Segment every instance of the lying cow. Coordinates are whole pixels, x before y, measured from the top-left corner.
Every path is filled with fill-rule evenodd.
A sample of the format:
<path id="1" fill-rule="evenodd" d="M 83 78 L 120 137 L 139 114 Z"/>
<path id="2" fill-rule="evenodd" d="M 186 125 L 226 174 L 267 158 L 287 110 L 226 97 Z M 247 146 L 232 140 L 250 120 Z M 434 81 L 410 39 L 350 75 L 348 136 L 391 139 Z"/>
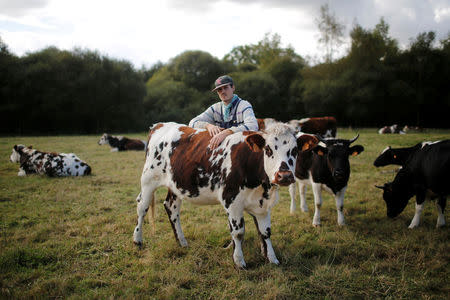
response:
<path id="1" fill-rule="evenodd" d="M 424 202 L 427 197 L 433 199 L 438 199 L 437 204 L 438 217 L 436 227 L 445 225 L 444 212 L 446 204 L 446 198 L 450 191 L 449 179 L 450 173 L 450 140 L 445 140 L 432 143 L 423 143 L 421 147 L 410 154 L 407 160 L 395 177 L 393 181 L 377 187 L 383 189 L 383 197 L 386 203 L 387 209 L 387 216 L 393 218 L 399 215 L 405 208 L 410 198 L 416 195 L 416 209 L 414 217 L 410 223 L 409 228 L 414 228 L 418 226 L 420 222 L 420 217 L 424 206 Z"/>
<path id="2" fill-rule="evenodd" d="M 345 193 L 350 175 L 350 171 L 349 156 L 355 156 L 364 151 L 364 147 L 360 145 L 349 146 L 360 136 L 358 135 L 351 140 L 337 139 L 320 139 L 324 145 L 320 144 L 310 151 L 299 152 L 296 164 L 295 174 L 299 187 L 301 207 L 302 211 L 307 212 L 306 195 L 306 184 L 311 184 L 314 196 L 315 206 L 315 211 L 313 221 L 314 226 L 320 226 L 320 210 L 322 203 L 321 189 L 323 189 L 333 194 L 336 202 L 337 212 L 337 220 L 339 225 L 345 225 L 343 210 L 343 204 Z M 296 208 L 296 191 L 295 184 L 291 184 L 289 189 L 291 200 L 290 213 L 293 214 Z"/>
<path id="3" fill-rule="evenodd" d="M 311 118 L 306 118 L 299 120 L 292 120 L 288 122 L 289 125 L 294 126 L 296 130 L 304 133 L 315 134 L 320 136 L 323 138 L 331 137 L 335 138 L 337 131 L 337 120 L 333 117 L 313 117 Z"/>
<path id="4" fill-rule="evenodd" d="M 385 126 L 379 129 L 378 132 L 380 134 L 405 134 L 405 132 L 401 130 L 399 126 L 396 124 L 395 124 L 391 126 Z"/>
<path id="5" fill-rule="evenodd" d="M 220 204 L 226 209 L 234 248 L 233 259 L 237 267 L 246 268 L 242 250 L 242 244 L 244 236 L 244 210 L 253 217 L 260 237 L 262 254 L 272 263 L 279 264 L 271 244 L 270 210 L 278 200 L 278 186 L 286 186 L 294 182 L 294 168 L 298 151 L 307 150 L 319 142 L 314 136 L 304 136 L 296 138 L 292 129 L 285 124 L 276 124 L 267 128 L 265 132 L 241 132 L 230 135 L 215 149 L 211 151 L 208 147 L 211 137 L 205 129 L 194 129 L 177 123 L 159 123 L 150 129 L 146 159 L 141 178 L 141 191 L 137 198 L 138 223 L 134 231 L 133 241 L 140 246 L 142 242 L 142 227 L 145 216 L 150 205 L 154 214 L 154 191 L 161 186 L 166 186 L 169 190 L 164 204 L 177 241 L 183 247 L 188 246 L 180 222 L 181 199 L 197 204 L 209 205 Z"/>
<path id="6" fill-rule="evenodd" d="M 104 133 L 98 142 L 99 145 L 109 144 L 112 147 L 111 152 L 124 151 L 130 150 L 145 151 L 146 147 L 146 142 L 138 139 L 133 139 L 121 136 L 113 136 L 106 133 Z"/>
<path id="7" fill-rule="evenodd" d="M 44 174 L 51 177 L 70 176 L 82 176 L 91 174 L 91 167 L 74 154 L 72 153 L 55 153 L 43 152 L 33 149 L 32 146 L 27 147 L 23 145 L 15 145 L 12 150 L 12 153 L 10 157 L 10 162 L 20 163 L 20 166 L 18 176 L 24 176 L 27 174 L 31 174 L 35 173 L 40 174 Z"/>

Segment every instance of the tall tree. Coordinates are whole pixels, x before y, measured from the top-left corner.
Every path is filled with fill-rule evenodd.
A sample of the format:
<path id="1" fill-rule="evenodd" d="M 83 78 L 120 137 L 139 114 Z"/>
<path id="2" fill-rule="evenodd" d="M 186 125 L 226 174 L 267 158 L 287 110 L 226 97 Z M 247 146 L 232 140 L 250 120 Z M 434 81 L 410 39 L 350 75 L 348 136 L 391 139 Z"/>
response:
<path id="1" fill-rule="evenodd" d="M 335 15 L 330 12 L 328 4 L 325 4 L 320 7 L 320 14 L 319 19 L 315 19 L 320 33 L 319 44 L 322 44 L 325 48 L 325 60 L 328 64 L 332 62 L 333 53 L 342 45 L 345 27 L 344 25 L 339 23 Z"/>

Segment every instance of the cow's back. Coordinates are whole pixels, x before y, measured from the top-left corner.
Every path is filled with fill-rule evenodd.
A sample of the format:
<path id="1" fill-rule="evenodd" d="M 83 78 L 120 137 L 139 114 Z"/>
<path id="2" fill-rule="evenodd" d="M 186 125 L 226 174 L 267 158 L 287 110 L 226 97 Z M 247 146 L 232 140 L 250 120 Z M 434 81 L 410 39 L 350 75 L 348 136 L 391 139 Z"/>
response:
<path id="1" fill-rule="evenodd" d="M 415 184 L 422 185 L 438 194 L 450 194 L 450 188 L 449 182 L 450 172 L 450 140 L 438 142 L 424 145 L 422 148 L 410 156 L 406 163 L 405 168 L 413 176 Z"/>

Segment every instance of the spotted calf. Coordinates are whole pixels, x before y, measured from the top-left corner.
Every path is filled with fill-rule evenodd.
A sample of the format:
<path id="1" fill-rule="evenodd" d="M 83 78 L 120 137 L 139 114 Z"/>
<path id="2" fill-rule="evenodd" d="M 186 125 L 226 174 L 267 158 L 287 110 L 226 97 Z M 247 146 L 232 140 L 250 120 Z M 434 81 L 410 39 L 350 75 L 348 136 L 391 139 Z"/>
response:
<path id="1" fill-rule="evenodd" d="M 51 177 L 72 176 L 82 176 L 91 174 L 91 168 L 88 164 L 72 153 L 58 153 L 42 152 L 32 148 L 32 146 L 27 147 L 23 145 L 15 145 L 12 150 L 12 153 L 10 157 L 10 162 L 20 163 L 20 166 L 18 176 L 24 176 L 28 174 L 44 174 Z"/>

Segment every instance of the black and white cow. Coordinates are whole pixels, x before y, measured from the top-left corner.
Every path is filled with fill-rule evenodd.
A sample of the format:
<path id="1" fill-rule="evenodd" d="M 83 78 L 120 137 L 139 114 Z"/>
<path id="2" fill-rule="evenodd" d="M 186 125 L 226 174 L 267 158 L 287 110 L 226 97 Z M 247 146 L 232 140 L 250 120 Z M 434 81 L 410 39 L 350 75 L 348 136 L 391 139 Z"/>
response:
<path id="1" fill-rule="evenodd" d="M 345 193 L 350 175 L 350 169 L 349 156 L 355 156 L 364 151 L 364 147 L 360 145 L 349 146 L 359 137 L 359 134 L 351 140 L 341 139 L 324 139 L 318 138 L 322 141 L 315 148 L 310 151 L 299 152 L 295 170 L 295 176 L 299 186 L 301 209 L 305 212 L 308 210 L 306 202 L 306 184 L 312 185 L 315 204 L 315 211 L 313 221 L 314 226 L 320 226 L 320 210 L 322 203 L 321 191 L 325 190 L 333 194 L 336 202 L 337 212 L 337 220 L 339 225 L 345 225 L 343 210 L 343 205 Z M 291 184 L 289 189 L 291 200 L 290 213 L 293 214 L 296 208 L 296 191 L 295 184 Z"/>
<path id="2" fill-rule="evenodd" d="M 206 130 L 191 128 L 177 123 L 159 123 L 150 129 L 146 159 L 141 178 L 141 191 L 137 198 L 138 223 L 134 231 L 133 240 L 139 246 L 143 240 L 142 232 L 144 217 L 151 205 L 152 216 L 154 212 L 154 191 L 161 186 L 166 186 L 169 190 L 164 205 L 177 241 L 184 247 L 188 245 L 180 225 L 180 209 L 182 199 L 200 205 L 210 205 L 219 204 L 223 206 L 227 213 L 234 248 L 233 259 L 237 267 L 246 268 L 242 247 L 245 229 L 244 222 L 244 210 L 253 217 L 260 237 L 262 254 L 272 263 L 279 264 L 271 243 L 271 222 L 270 215 L 271 209 L 278 200 L 278 187 L 288 185 L 294 182 L 294 169 L 298 151 L 305 150 L 316 145 L 319 141 L 313 136 L 295 137 L 294 132 L 288 125 L 276 124 L 267 128 L 265 132 L 240 132 L 230 135 L 214 150 L 207 150 L 211 137 Z"/>
<path id="3" fill-rule="evenodd" d="M 445 225 L 444 212 L 446 204 L 446 198 L 450 192 L 450 140 L 442 140 L 444 141 L 422 143 L 421 147 L 410 154 L 407 160 L 395 177 L 393 181 L 377 187 L 383 189 L 383 197 L 386 203 L 387 209 L 387 216 L 393 218 L 399 215 L 407 205 L 410 198 L 416 195 L 416 208 L 414 217 L 410 223 L 409 228 L 414 228 L 418 226 L 420 222 L 420 218 L 424 205 L 425 198 L 437 199 L 437 207 L 438 215 L 436 227 Z"/>
<path id="4" fill-rule="evenodd" d="M 146 147 L 146 142 L 142 140 L 137 139 L 133 139 L 121 136 L 115 136 L 104 133 L 98 142 L 99 145 L 109 144 L 112 147 L 111 152 L 123 151 L 132 150 L 141 151 L 145 151 Z"/>
<path id="5" fill-rule="evenodd" d="M 40 174 L 44 174 L 51 177 L 70 176 L 82 176 L 91 174 L 91 168 L 88 164 L 72 153 L 58 153 L 42 152 L 32 148 L 32 146 L 27 147 L 23 145 L 15 145 L 12 150 L 12 153 L 10 157 L 10 162 L 20 163 L 20 166 L 18 176 L 24 176 L 27 174 L 31 174 L 35 173 Z"/>
<path id="6" fill-rule="evenodd" d="M 398 165 L 403 166 L 411 154 L 422 148 L 423 143 L 419 143 L 412 147 L 392 148 L 389 146 L 382 151 L 379 156 L 375 159 L 374 164 L 375 167 L 379 167 L 389 165 Z"/>
<path id="7" fill-rule="evenodd" d="M 401 130 L 399 126 L 396 124 L 394 124 L 390 126 L 385 126 L 379 129 L 378 132 L 380 134 L 405 134 L 405 132 Z"/>

